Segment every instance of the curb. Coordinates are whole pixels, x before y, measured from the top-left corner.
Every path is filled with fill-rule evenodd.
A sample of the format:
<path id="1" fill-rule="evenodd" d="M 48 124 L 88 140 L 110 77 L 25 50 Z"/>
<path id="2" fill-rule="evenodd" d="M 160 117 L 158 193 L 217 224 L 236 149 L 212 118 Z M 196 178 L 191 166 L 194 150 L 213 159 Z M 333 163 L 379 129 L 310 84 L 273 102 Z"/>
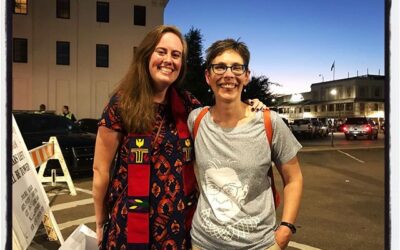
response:
<path id="1" fill-rule="evenodd" d="M 382 146 L 341 146 L 332 147 L 330 146 L 318 146 L 304 147 L 298 152 L 305 152 L 324 151 L 343 150 L 353 150 L 372 149 L 383 149 L 386 147 L 382 145 Z"/>

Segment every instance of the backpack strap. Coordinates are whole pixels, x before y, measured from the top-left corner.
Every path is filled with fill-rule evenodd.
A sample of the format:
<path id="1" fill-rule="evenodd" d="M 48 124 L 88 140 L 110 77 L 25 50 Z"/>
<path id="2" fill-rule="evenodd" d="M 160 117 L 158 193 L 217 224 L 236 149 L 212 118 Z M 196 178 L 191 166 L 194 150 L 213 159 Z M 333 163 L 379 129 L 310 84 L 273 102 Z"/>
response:
<path id="1" fill-rule="evenodd" d="M 265 110 L 264 111 L 264 123 L 265 129 L 271 152 L 271 157 L 272 155 L 272 144 L 273 132 L 271 120 L 270 115 L 270 111 L 271 110 L 267 109 Z M 274 199 L 275 208 L 276 210 L 279 206 L 280 202 L 280 195 L 276 188 L 274 180 L 273 170 L 271 166 L 267 174 L 271 181 L 271 186 Z M 272 161 L 272 156 L 271 159 Z"/>
<path id="2" fill-rule="evenodd" d="M 199 114 L 196 118 L 194 124 L 192 134 L 193 132 L 193 141 L 194 141 L 197 134 L 198 129 L 201 121 L 205 114 L 209 111 L 209 107 L 206 107 L 202 109 Z"/>

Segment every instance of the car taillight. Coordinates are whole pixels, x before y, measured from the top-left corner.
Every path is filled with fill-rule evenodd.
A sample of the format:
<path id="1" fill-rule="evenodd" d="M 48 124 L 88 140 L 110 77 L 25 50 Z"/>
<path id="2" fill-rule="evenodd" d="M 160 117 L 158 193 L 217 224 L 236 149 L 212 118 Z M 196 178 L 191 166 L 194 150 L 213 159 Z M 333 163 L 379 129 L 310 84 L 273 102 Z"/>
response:
<path id="1" fill-rule="evenodd" d="M 372 130 L 371 129 L 370 125 L 365 125 L 365 129 L 368 131 Z"/>
<path id="2" fill-rule="evenodd" d="M 348 127 L 347 126 L 343 126 L 342 129 L 344 132 L 348 130 Z"/>

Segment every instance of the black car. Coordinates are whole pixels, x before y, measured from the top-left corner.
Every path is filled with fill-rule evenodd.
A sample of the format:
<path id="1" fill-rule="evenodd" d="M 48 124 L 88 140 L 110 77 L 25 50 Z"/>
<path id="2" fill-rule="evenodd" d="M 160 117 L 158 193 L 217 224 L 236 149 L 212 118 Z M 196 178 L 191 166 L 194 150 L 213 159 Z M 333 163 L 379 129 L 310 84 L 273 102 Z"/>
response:
<path id="1" fill-rule="evenodd" d="M 78 120 L 76 123 L 83 131 L 91 133 L 97 134 L 98 126 L 98 124 L 99 120 L 91 118 L 85 118 Z"/>
<path id="2" fill-rule="evenodd" d="M 53 114 L 41 114 L 25 112 L 13 112 L 14 116 L 26 145 L 29 150 L 42 145 L 43 143 L 49 141 L 50 136 L 55 136 L 59 144 L 68 169 L 72 173 L 92 170 L 94 150 L 96 135 L 92 133 L 88 133 L 83 131 L 75 124 L 67 118 Z M 59 168 L 59 164 L 58 160 L 49 160 L 47 170 L 53 168 Z"/>

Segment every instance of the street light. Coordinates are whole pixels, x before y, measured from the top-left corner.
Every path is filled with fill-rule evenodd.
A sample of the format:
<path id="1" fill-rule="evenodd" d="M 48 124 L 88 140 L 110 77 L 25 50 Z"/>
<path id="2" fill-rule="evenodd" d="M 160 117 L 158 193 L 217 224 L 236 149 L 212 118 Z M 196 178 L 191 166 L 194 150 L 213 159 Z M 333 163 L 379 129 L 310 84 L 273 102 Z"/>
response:
<path id="1" fill-rule="evenodd" d="M 322 82 L 324 82 L 324 78 L 323 74 L 319 74 L 320 75 L 318 76 L 322 78 Z"/>
<path id="2" fill-rule="evenodd" d="M 334 147 L 333 141 L 334 137 L 333 132 L 333 125 L 331 128 L 331 146 Z M 335 88 L 331 90 L 330 93 L 332 96 L 336 97 L 337 93 L 337 91 Z"/>

